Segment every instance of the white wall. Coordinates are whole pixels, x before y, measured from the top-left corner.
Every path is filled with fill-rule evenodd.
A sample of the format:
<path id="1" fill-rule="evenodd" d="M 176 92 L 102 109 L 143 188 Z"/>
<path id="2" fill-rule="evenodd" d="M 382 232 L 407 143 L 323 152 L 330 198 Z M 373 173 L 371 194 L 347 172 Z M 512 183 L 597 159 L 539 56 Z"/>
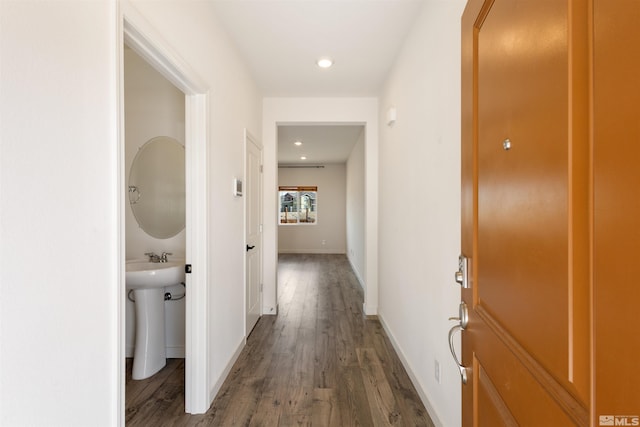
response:
<path id="1" fill-rule="evenodd" d="M 377 314 L 378 302 L 378 177 L 377 171 L 378 159 L 378 98 L 264 98 L 263 103 L 264 184 L 264 279 L 263 312 L 267 314 L 275 314 L 277 305 L 276 295 L 277 237 L 277 128 L 279 124 L 311 123 L 320 124 L 362 124 L 365 128 L 365 237 L 366 241 L 364 277 L 365 285 L 365 312 L 369 315 Z"/>
<path id="2" fill-rule="evenodd" d="M 49 2 L 24 0 L 0 2 L 0 109 L 2 124 L 0 131 L 0 425 L 118 425 L 125 410 L 119 404 L 123 368 L 120 324 L 124 283 L 124 207 L 124 167 L 120 170 L 119 114 L 121 29 L 118 3 L 110 0 L 72 0 Z M 243 175 L 243 128 L 260 135 L 261 97 L 252 78 L 216 22 L 211 6 L 205 2 L 139 2 L 135 3 L 140 12 L 209 86 L 209 166 L 208 187 L 212 208 L 209 214 L 209 265 L 208 296 L 209 324 L 205 326 L 211 345 L 207 382 L 213 390 L 244 338 L 243 227 L 243 202 L 232 197 L 230 188 L 233 177 Z"/>
<path id="3" fill-rule="evenodd" d="M 185 95 L 131 49 L 125 49 L 124 54 L 125 76 L 125 179 L 127 183 L 133 161 L 139 149 L 149 140 L 158 136 L 169 136 L 184 145 L 185 139 Z M 125 209 L 126 237 L 126 259 L 145 258 L 144 253 L 152 251 L 159 253 L 164 251 L 173 253 L 173 258 L 184 257 L 185 251 L 185 234 L 184 230 L 172 238 L 158 239 L 147 234 L 138 224 L 129 203 Z"/>
<path id="4" fill-rule="evenodd" d="M 346 167 L 347 168 L 346 185 L 346 225 L 347 255 L 353 269 L 361 284 L 364 284 L 363 274 L 365 265 L 365 162 L 365 138 L 364 127 L 349 156 Z"/>
<path id="5" fill-rule="evenodd" d="M 344 254 L 346 250 L 346 210 L 345 206 L 346 194 L 346 169 L 345 164 L 328 164 L 323 168 L 278 168 L 279 186 L 317 186 L 317 222 L 313 224 L 287 225 L 278 225 L 278 253 L 321 253 Z"/>
<path id="6" fill-rule="evenodd" d="M 158 136 L 169 136 L 184 145 L 185 137 L 185 95 L 131 49 L 124 49 L 125 140 L 125 179 L 127 183 L 133 161 L 139 149 L 149 140 Z M 185 231 L 183 230 L 173 237 L 166 239 L 157 239 L 146 233 L 138 224 L 129 203 L 125 203 L 126 245 L 126 259 L 145 258 L 144 253 L 149 252 L 161 253 L 166 252 L 172 253 L 170 259 L 185 258 Z M 185 354 L 185 299 L 165 301 L 165 332 L 166 354 L 168 358 L 183 358 Z M 126 322 L 125 353 L 126 357 L 133 357 L 135 345 L 135 307 L 133 302 L 127 299 L 126 304 Z M 177 285 L 166 289 L 174 296 L 184 295 L 185 291 L 184 287 Z"/>
<path id="7" fill-rule="evenodd" d="M 120 251 L 118 221 L 122 189 L 118 174 L 119 143 L 118 139 L 117 36 L 117 3 L 108 0 L 47 2 L 23 0 L 0 2 L 0 287 L 0 426 L 57 426 L 116 425 L 120 417 L 118 403 L 120 370 L 119 313 Z"/>
<path id="8" fill-rule="evenodd" d="M 380 126 L 380 195 L 379 314 L 413 377 L 415 384 L 441 425 L 460 426 L 460 377 L 448 349 L 447 332 L 453 324 L 448 317 L 457 315 L 460 289 L 453 279 L 460 247 L 460 20 L 465 1 L 444 1 L 427 1 L 391 72 L 382 92 L 380 103 L 380 120 L 382 124 L 388 107 L 397 107 L 397 121 L 394 127 Z M 442 369 L 441 384 L 434 379 L 434 362 L 438 360 Z"/>
<path id="9" fill-rule="evenodd" d="M 219 23 L 212 6 L 209 2 L 189 2 L 136 0 L 131 3 L 162 36 L 166 42 L 199 76 L 209 88 L 209 126 L 207 191 L 209 195 L 208 230 L 208 249 L 207 311 L 209 318 L 206 327 L 209 340 L 208 380 L 212 398 L 222 381 L 230 362 L 244 342 L 244 255 L 244 228 L 243 199 L 234 197 L 232 187 L 234 177 L 243 177 L 244 128 L 254 135 L 261 135 L 261 96 L 249 72 L 227 37 Z"/>

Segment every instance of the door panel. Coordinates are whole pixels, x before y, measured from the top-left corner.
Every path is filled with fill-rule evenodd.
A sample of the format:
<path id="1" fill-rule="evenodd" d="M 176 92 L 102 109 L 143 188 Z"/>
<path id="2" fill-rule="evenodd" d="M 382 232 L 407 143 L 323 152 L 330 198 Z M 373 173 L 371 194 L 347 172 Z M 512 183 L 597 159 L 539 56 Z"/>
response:
<path id="1" fill-rule="evenodd" d="M 498 426 L 502 425 L 509 426 L 519 426 L 510 410 L 486 372 L 477 359 L 474 362 L 474 370 L 478 370 L 478 389 L 477 393 L 478 405 L 478 415 L 477 417 L 479 425 L 494 426 Z"/>
<path id="2" fill-rule="evenodd" d="M 513 337 L 559 378 L 568 378 L 567 232 L 567 114 L 568 110 L 567 59 L 567 5 L 557 1 L 515 1 L 496 0 L 478 32 L 478 254 L 477 258 L 478 303 L 506 328 Z M 508 138 L 511 148 L 502 145 Z"/>
<path id="3" fill-rule="evenodd" d="M 524 349 L 481 308 L 477 308 L 476 313 L 481 320 L 474 334 L 475 351 L 474 356 L 480 369 L 474 373 L 480 386 L 486 384 L 492 384 L 505 409 L 498 412 L 505 417 L 504 421 L 508 426 L 509 414 L 521 425 L 550 426 L 569 426 L 579 424 L 572 417 L 586 423 L 586 412 L 573 407 L 576 403 L 564 388 L 533 358 L 531 353 Z M 501 409 L 498 400 L 492 399 L 497 409 Z M 493 426 L 494 424 L 480 424 L 479 425 Z M 489 386 L 484 385 L 485 389 L 490 390 Z M 480 406 L 477 412 L 482 413 Z"/>
<path id="4" fill-rule="evenodd" d="M 262 279 L 262 176 L 261 168 L 262 160 L 262 149 L 247 136 L 245 141 L 246 151 L 245 187 L 246 254 L 246 273 L 245 277 L 246 283 L 246 337 L 250 333 L 261 315 L 262 297 L 261 287 Z"/>

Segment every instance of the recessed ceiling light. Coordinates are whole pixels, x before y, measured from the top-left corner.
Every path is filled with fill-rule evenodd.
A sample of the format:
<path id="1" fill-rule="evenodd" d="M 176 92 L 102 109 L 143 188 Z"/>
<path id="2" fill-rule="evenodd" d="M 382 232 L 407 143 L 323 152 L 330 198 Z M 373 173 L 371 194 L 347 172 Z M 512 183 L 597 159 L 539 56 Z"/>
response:
<path id="1" fill-rule="evenodd" d="M 294 145 L 299 146 L 303 145 L 302 144 L 302 142 L 300 141 L 296 141 L 295 140 Z"/>
<path id="2" fill-rule="evenodd" d="M 328 68 L 332 66 L 333 64 L 333 60 L 329 58 L 325 57 L 318 59 L 316 63 L 321 68 Z"/>
<path id="3" fill-rule="evenodd" d="M 300 158 L 301 160 L 305 160 L 308 158 L 305 156 L 301 156 Z"/>

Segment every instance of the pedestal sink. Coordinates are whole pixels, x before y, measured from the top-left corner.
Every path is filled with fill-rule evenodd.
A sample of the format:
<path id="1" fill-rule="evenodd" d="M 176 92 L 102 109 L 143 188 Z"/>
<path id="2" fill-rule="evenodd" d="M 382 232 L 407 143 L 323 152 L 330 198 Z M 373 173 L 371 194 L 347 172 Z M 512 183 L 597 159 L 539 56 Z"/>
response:
<path id="1" fill-rule="evenodd" d="M 136 335 L 132 373 L 132 378 L 136 380 L 148 378 L 164 367 L 166 363 L 165 340 L 164 288 L 184 282 L 185 278 L 184 269 L 184 260 L 164 262 L 130 261 L 126 262 L 126 282 L 127 292 L 132 291 L 135 302 L 136 320 Z"/>

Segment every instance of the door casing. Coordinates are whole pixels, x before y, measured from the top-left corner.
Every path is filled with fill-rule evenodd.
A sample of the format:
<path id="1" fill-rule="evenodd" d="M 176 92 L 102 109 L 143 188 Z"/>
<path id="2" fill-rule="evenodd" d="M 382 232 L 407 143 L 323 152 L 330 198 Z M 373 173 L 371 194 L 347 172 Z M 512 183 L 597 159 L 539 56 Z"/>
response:
<path id="1" fill-rule="evenodd" d="M 208 87 L 166 44 L 160 34 L 132 7 L 121 1 L 118 57 L 123 59 L 125 43 L 168 80 L 185 94 L 185 159 L 186 183 L 186 263 L 192 265 L 192 273 L 186 275 L 187 296 L 186 301 L 185 360 L 185 412 L 194 414 L 206 412 L 211 402 L 209 393 L 208 374 L 209 349 L 207 327 L 208 321 L 207 274 L 207 240 L 195 236 L 207 236 L 209 203 L 207 192 L 208 175 L 207 152 L 208 124 Z M 123 94 L 124 82 L 123 60 L 120 60 L 119 80 L 120 142 L 119 174 L 121 182 L 125 182 L 124 151 L 124 98 Z M 119 324 L 120 346 L 120 359 L 124 362 L 124 309 L 126 296 L 123 258 L 119 289 L 120 314 Z M 120 367 L 120 389 L 118 407 L 121 415 L 120 422 L 124 425 L 125 380 L 124 363 Z M 121 203 L 119 247 L 124 249 L 124 203 Z"/>

